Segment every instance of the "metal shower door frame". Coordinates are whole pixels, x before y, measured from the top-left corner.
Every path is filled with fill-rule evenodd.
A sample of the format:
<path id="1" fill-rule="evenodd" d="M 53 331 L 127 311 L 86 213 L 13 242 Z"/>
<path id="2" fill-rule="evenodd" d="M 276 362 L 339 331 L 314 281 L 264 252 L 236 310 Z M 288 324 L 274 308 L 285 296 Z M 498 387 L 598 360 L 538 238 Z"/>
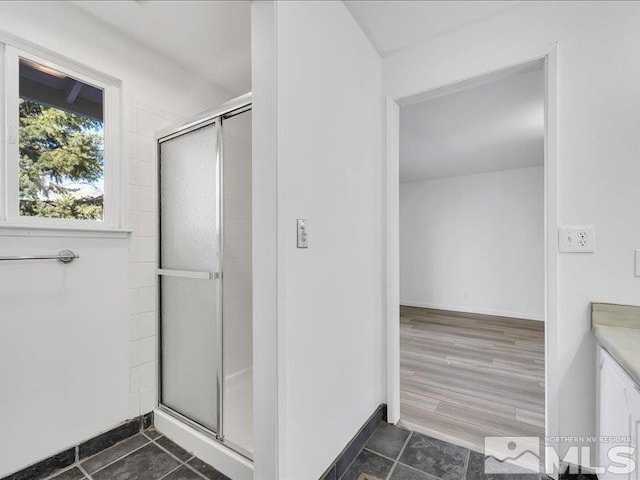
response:
<path id="1" fill-rule="evenodd" d="M 251 110 L 252 104 L 251 93 L 247 93 L 212 110 L 209 110 L 188 119 L 184 122 L 158 131 L 155 136 L 156 147 L 157 179 L 156 203 L 158 207 L 157 242 L 157 263 L 156 267 L 158 282 L 157 310 L 158 314 L 157 343 L 157 408 L 221 443 L 235 452 L 251 460 L 252 455 L 241 447 L 226 440 L 224 436 L 224 342 L 223 294 L 224 284 L 223 278 L 224 250 L 224 162 L 223 127 L 224 119 Z M 161 163 L 160 148 L 163 142 L 188 134 L 211 125 L 217 125 L 216 156 L 216 201 L 215 210 L 217 214 L 216 223 L 216 235 L 218 239 L 219 256 L 217 272 L 177 272 L 174 276 L 206 279 L 206 275 L 211 280 L 220 282 L 217 289 L 217 303 L 216 322 L 218 369 L 215 373 L 217 397 L 217 430 L 213 431 L 162 403 L 162 298 L 159 278 L 170 273 L 160 267 L 162 241 L 161 232 L 161 215 L 162 209 L 160 191 L 161 187 L 160 168 Z"/>

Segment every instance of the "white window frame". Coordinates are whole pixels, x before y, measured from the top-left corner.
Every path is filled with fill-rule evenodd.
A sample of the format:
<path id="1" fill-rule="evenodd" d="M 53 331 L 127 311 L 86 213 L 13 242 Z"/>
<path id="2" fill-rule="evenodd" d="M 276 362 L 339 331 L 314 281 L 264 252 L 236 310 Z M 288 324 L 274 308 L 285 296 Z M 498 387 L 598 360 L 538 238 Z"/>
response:
<path id="1" fill-rule="evenodd" d="M 32 235 L 53 230 L 56 237 L 68 233 L 71 237 L 76 232 L 112 233 L 120 236 L 131 231 L 123 227 L 124 213 L 123 185 L 125 185 L 122 159 L 121 136 L 121 82 L 41 48 L 0 36 L 0 108 L 2 112 L 0 119 L 0 235 Z M 19 146 L 18 142 L 19 122 L 19 62 L 21 58 L 43 65 L 103 90 L 104 160 L 104 175 L 103 220 L 66 219 L 29 216 L 21 216 L 19 212 Z"/>

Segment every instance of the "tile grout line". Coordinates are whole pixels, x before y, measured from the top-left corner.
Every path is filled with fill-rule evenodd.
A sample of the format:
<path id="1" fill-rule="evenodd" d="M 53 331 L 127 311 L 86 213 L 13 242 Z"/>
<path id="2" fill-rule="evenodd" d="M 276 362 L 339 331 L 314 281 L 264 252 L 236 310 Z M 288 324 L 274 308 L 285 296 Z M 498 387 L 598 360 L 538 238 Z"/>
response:
<path id="1" fill-rule="evenodd" d="M 398 461 L 398 464 L 411 470 L 421 474 L 422 476 L 426 476 L 429 479 L 438 480 L 442 480 L 442 478 L 429 473 L 407 464 Z"/>
<path id="2" fill-rule="evenodd" d="M 162 480 L 166 478 L 170 475 L 172 474 L 179 469 L 185 465 L 183 463 L 179 463 L 178 465 L 164 475 L 158 478 L 158 480 Z"/>
<path id="3" fill-rule="evenodd" d="M 162 450 L 167 453 L 173 458 L 180 462 L 180 465 L 166 475 L 160 478 L 160 480 L 176 470 L 182 466 L 184 466 L 206 480 L 211 480 L 200 472 L 194 469 L 188 462 L 197 457 L 190 452 L 186 452 L 192 455 L 185 461 L 183 461 L 163 446 L 155 441 L 156 440 L 162 438 L 169 438 L 162 435 L 155 439 L 151 439 L 151 443 L 155 444 L 157 446 Z"/>
<path id="4" fill-rule="evenodd" d="M 76 467 L 87 477 L 91 479 L 92 478 L 84 467 L 83 467 L 81 462 L 85 462 L 93 457 L 97 456 L 124 441 L 134 437 L 137 433 L 130 437 L 120 441 L 86 458 L 80 459 L 80 450 L 77 444 L 75 448 L 76 452 L 76 459 L 72 464 L 61 470 L 59 470 L 44 478 L 43 480 L 55 480 L 56 477 L 62 473 L 69 471 Z M 123 458 L 148 444 L 148 442 L 143 445 L 117 458 L 113 461 L 101 467 L 93 473 L 96 473 Z"/>
<path id="5" fill-rule="evenodd" d="M 153 442 L 147 441 L 146 443 L 134 449 L 106 464 L 96 470 L 90 474 L 86 473 L 93 479 L 92 475 L 97 473 L 101 471 L 115 463 L 120 460 L 152 443 Z M 109 449 L 106 449 L 82 460 L 84 462 L 104 452 Z M 81 466 L 81 462 L 78 462 L 78 465 Z M 145 435 L 144 437 L 148 439 Z M 113 445 L 114 447 L 117 443 Z M 129 439 L 125 439 L 124 441 Z M 128 438 L 134 438 L 133 437 Z"/>
<path id="6" fill-rule="evenodd" d="M 44 478 L 43 480 L 54 480 L 58 475 L 77 468 L 82 475 L 84 480 L 94 480 L 93 475 L 99 473 L 118 462 L 148 446 L 153 445 L 171 458 L 178 462 L 177 466 L 158 479 L 159 480 L 165 479 L 183 466 L 200 478 L 204 480 L 212 480 L 197 469 L 188 462 L 199 458 L 187 451 L 189 457 L 184 461 L 179 458 L 164 446 L 156 441 L 166 436 L 161 434 L 154 438 L 152 438 L 146 433 L 144 427 L 139 432 L 117 443 L 86 458 L 80 459 L 78 446 L 76 446 L 75 453 L 75 460 L 71 465 Z M 81 463 L 85 462 L 102 454 L 110 448 L 114 447 L 119 444 L 134 437 L 136 435 L 140 435 L 145 442 L 141 445 L 110 461 L 90 474 L 86 468 Z"/>
<path id="7" fill-rule="evenodd" d="M 189 464 L 187 463 L 184 464 L 184 465 L 193 472 L 200 476 L 202 478 L 206 480 L 212 480 L 208 477 L 207 477 L 202 473 L 197 470 Z M 193 456 L 190 460 L 198 457 Z"/>
<path id="8" fill-rule="evenodd" d="M 462 480 L 465 480 L 467 476 L 471 453 L 471 449 L 467 449 L 467 456 L 465 464 L 463 471 Z"/>
<path id="9" fill-rule="evenodd" d="M 54 480 L 61 473 L 76 467 L 88 478 L 92 480 L 92 477 L 82 465 L 81 463 L 102 453 L 112 447 L 142 433 L 144 430 L 143 423 L 144 425 L 143 414 L 138 417 L 140 424 L 140 430 L 133 435 L 117 442 L 113 445 L 90 456 L 80 460 L 80 444 L 78 444 L 74 447 L 75 453 L 75 462 L 69 466 L 69 468 L 59 471 L 44 479 L 45 480 Z M 112 464 L 128 455 L 126 454 L 101 468 L 92 473 L 94 473 Z M 137 419 L 132 419 L 131 422 L 135 421 Z M 132 453 L 136 449 L 128 453 Z"/>
<path id="10" fill-rule="evenodd" d="M 347 466 L 342 474 L 338 480 L 342 480 L 345 478 L 344 477 L 351 467 L 355 462 L 358 457 L 362 452 L 365 448 L 366 444 L 373 434 L 371 434 L 371 435 L 367 441 L 354 457 L 352 461 Z M 377 428 L 376 426 L 376 431 L 379 426 L 379 424 Z M 335 465 L 337 466 L 337 461 Z"/>
<path id="11" fill-rule="evenodd" d="M 77 464 L 78 469 L 82 472 L 86 479 L 93 480 L 93 478 L 79 462 L 78 460 L 78 466 Z"/>
<path id="12" fill-rule="evenodd" d="M 363 447 L 362 451 L 363 450 L 367 450 L 366 451 L 381 457 L 391 461 L 391 462 L 395 462 L 395 459 L 384 455 L 369 448 Z"/>
<path id="13" fill-rule="evenodd" d="M 75 462 L 62 469 L 58 470 L 51 474 L 41 479 L 42 480 L 55 480 L 55 476 L 56 477 L 61 474 L 71 470 L 75 467 L 77 462 L 73 461 Z M 3 479 L 5 478 L 4 476 Z"/>
<path id="14" fill-rule="evenodd" d="M 144 414 L 136 418 L 125 421 L 122 425 L 139 421 L 140 425 L 140 429 L 134 434 L 119 441 L 114 444 L 83 459 L 80 459 L 80 445 L 92 440 L 98 437 L 93 438 L 68 448 L 74 450 L 74 462 L 42 478 L 41 480 L 54 480 L 61 474 L 72 470 L 77 467 L 81 472 L 84 475 L 90 479 L 92 479 L 91 475 L 86 470 L 81 463 L 86 461 L 102 453 L 118 444 L 130 439 L 137 435 L 141 435 L 148 440 L 147 444 L 152 441 L 151 439 L 144 434 L 144 417 L 149 414 Z M 123 458 L 146 445 L 145 444 L 120 457 L 97 470 L 95 473 Z M 110 433 L 108 432 L 103 432 L 103 434 Z M 154 425 L 150 425 L 149 429 Z"/>
<path id="15" fill-rule="evenodd" d="M 180 462 L 181 462 L 181 466 L 184 466 L 205 480 L 210 480 L 210 479 L 190 465 L 189 462 L 195 458 L 198 458 L 190 452 L 186 452 L 192 455 L 185 461 L 180 460 L 179 458 L 174 455 L 160 444 L 155 441 L 156 439 L 152 439 L 153 443 L 163 450 L 168 453 Z M 169 438 L 165 436 L 161 436 L 156 438 L 158 439 L 161 438 Z"/>
<path id="16" fill-rule="evenodd" d="M 200 472 L 196 470 L 187 463 L 197 457 L 189 452 L 190 456 L 186 461 L 183 461 L 161 444 L 155 441 L 166 436 L 162 435 L 155 438 L 152 438 L 146 435 L 143 430 L 140 434 L 148 441 L 146 443 L 115 459 L 111 462 L 101 467 L 93 473 L 97 473 L 103 470 L 117 462 L 136 452 L 149 445 L 153 445 L 160 449 L 163 452 L 178 462 L 177 466 L 158 479 L 161 480 L 167 477 L 183 466 L 184 466 L 205 480 L 211 480 Z M 78 462 L 78 466 L 85 475 L 91 480 L 94 478 Z M 106 449 L 101 452 L 96 453 L 94 457 L 105 451 Z M 87 460 L 93 457 L 88 457 Z"/>
<path id="17" fill-rule="evenodd" d="M 155 441 L 155 439 L 152 439 L 151 442 L 152 443 L 164 452 L 168 454 L 171 458 L 173 458 L 182 464 L 186 463 L 186 462 L 182 460 L 174 454 L 161 444 Z M 186 452 L 191 455 L 187 461 L 192 460 L 190 459 L 194 456 L 190 453 L 192 452 Z M 168 437 L 164 437 L 169 440 Z M 179 446 L 178 444 L 178 447 L 183 448 Z M 157 438 L 161 438 L 163 437 L 159 437 Z"/>
<path id="18" fill-rule="evenodd" d="M 117 458 L 111 462 L 101 467 L 97 470 L 93 472 L 94 474 L 99 472 L 134 453 L 149 445 L 154 445 L 166 454 L 167 454 L 178 462 L 177 466 L 159 479 L 163 479 L 185 464 L 186 467 L 186 462 L 184 462 L 169 451 L 160 444 L 159 444 L 149 437 L 143 431 L 139 433 L 148 441 L 146 443 Z M 78 463 L 78 467 L 80 467 L 82 472 L 91 480 L 94 478 Z M 187 461 L 192 459 L 195 456 L 191 455 Z M 96 454 L 97 455 L 105 451 L 105 450 Z M 87 460 L 93 457 L 88 457 Z M 156 438 L 162 438 L 162 436 Z"/>
<path id="19" fill-rule="evenodd" d="M 389 480 L 395 469 L 398 463 L 401 456 L 410 440 L 413 435 L 413 431 L 410 431 L 410 432 L 406 439 L 393 464 L 387 476 L 386 475 L 386 480 Z"/>

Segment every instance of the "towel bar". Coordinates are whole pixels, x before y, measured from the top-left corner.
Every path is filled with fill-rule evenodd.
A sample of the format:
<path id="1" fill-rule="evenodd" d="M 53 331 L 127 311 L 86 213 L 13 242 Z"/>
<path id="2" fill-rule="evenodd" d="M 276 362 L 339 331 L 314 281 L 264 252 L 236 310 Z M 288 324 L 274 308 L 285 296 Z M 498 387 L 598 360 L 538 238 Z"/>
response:
<path id="1" fill-rule="evenodd" d="M 57 254 L 53 255 L 44 255 L 22 256 L 0 256 L 0 261 L 6 261 L 39 260 L 48 260 L 53 259 L 57 260 L 61 263 L 66 264 L 71 262 L 75 259 L 80 257 L 71 250 L 60 250 Z"/>

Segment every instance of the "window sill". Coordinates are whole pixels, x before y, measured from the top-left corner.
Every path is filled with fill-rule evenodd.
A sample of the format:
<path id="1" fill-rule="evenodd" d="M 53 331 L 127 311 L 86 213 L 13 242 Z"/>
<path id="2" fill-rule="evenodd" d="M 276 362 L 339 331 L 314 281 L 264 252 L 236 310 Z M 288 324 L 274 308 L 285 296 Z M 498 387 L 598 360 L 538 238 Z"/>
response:
<path id="1" fill-rule="evenodd" d="M 34 237 L 65 237 L 88 238 L 127 238 L 132 233 L 132 229 L 105 227 L 67 226 L 35 225 L 0 223 L 0 237 L 5 236 Z"/>

